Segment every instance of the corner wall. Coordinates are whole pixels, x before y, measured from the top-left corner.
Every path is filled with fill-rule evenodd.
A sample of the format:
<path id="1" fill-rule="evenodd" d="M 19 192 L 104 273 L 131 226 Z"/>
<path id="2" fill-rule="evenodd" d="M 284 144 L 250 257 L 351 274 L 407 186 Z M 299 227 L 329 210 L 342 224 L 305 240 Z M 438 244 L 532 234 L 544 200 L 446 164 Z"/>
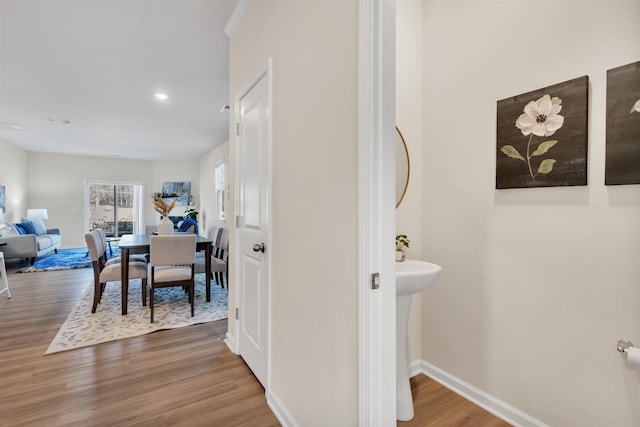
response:
<path id="1" fill-rule="evenodd" d="M 357 114 L 358 2 L 354 0 L 324 1 L 274 0 L 253 2 L 230 42 L 231 100 L 254 79 L 271 57 L 273 67 L 272 158 L 271 315 L 272 352 L 270 393 L 278 398 L 296 424 L 306 426 L 353 426 L 358 424 L 358 364 L 357 289 L 358 285 L 357 186 Z M 235 284 L 232 273 L 230 284 L 232 291 Z M 229 152 L 236 151 L 232 140 Z"/>
<path id="2" fill-rule="evenodd" d="M 396 211 L 396 234 L 406 234 L 411 241 L 411 245 L 406 251 L 407 258 L 412 259 L 425 260 L 422 253 L 422 197 L 423 181 L 422 177 L 423 165 L 423 140 L 422 117 L 423 113 L 422 82 L 422 0 L 405 0 L 396 2 L 396 125 L 401 131 L 406 143 L 409 155 L 410 167 L 409 183 L 404 199 Z M 421 295 L 417 294 L 412 297 L 408 330 L 409 356 L 410 362 L 421 358 Z"/>
<path id="3" fill-rule="evenodd" d="M 26 212 L 27 196 L 27 178 L 28 168 L 26 151 L 0 138 L 0 185 L 5 185 L 5 207 L 4 220 L 7 222 L 19 222 L 22 212 Z"/>
<path id="4" fill-rule="evenodd" d="M 425 257 L 444 266 L 439 283 L 423 295 L 422 353 L 423 359 L 548 424 L 567 427 L 640 426 L 640 400 L 637 371 L 627 368 L 616 348 L 616 341 L 624 338 L 640 344 L 640 186 L 604 187 L 606 70 L 640 60 L 640 3 L 636 1 L 484 1 L 480 2 L 424 0 L 423 32 L 424 169 L 422 249 Z M 496 138 L 496 101 L 587 74 L 590 78 L 588 186 L 495 190 Z"/>

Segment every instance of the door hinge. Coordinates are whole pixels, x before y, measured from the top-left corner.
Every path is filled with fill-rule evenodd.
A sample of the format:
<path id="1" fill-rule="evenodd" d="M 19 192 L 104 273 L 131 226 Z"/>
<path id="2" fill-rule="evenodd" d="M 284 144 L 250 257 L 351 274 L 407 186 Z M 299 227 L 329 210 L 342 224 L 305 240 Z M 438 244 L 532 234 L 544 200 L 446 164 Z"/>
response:
<path id="1" fill-rule="evenodd" d="M 238 123 L 236 123 L 236 135 L 238 135 L 239 137 L 240 133 L 240 124 Z"/>
<path id="2" fill-rule="evenodd" d="M 380 283 L 380 277 L 379 273 L 373 273 L 371 276 L 371 289 L 375 290 L 378 289 L 379 289 Z"/>
<path id="3" fill-rule="evenodd" d="M 237 306 L 235 309 L 235 318 L 236 320 L 239 319 L 239 309 Z"/>

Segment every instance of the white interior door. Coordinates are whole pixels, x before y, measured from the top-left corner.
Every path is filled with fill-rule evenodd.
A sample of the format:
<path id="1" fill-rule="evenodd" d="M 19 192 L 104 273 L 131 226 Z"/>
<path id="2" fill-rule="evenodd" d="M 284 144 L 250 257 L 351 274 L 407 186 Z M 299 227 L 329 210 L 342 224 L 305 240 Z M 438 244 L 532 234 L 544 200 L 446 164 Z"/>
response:
<path id="1" fill-rule="evenodd" d="M 267 389 L 269 345 L 268 341 L 269 319 L 269 209 L 270 119 L 269 115 L 270 95 L 269 73 L 265 72 L 237 101 L 236 109 L 238 118 L 237 133 L 238 184 L 237 206 L 238 282 L 238 351 L 263 386 Z"/>

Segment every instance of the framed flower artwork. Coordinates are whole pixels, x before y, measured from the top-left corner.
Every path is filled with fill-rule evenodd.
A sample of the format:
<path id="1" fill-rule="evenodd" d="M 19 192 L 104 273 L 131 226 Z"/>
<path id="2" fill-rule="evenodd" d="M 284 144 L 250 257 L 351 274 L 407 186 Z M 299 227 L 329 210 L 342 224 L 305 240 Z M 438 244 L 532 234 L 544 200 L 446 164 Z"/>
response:
<path id="1" fill-rule="evenodd" d="M 640 61 L 615 68 L 607 71 L 606 129 L 606 146 L 605 185 L 640 184 Z"/>
<path id="2" fill-rule="evenodd" d="M 502 100 L 497 102 L 497 132 L 496 189 L 587 185 L 588 105 L 588 75 Z"/>

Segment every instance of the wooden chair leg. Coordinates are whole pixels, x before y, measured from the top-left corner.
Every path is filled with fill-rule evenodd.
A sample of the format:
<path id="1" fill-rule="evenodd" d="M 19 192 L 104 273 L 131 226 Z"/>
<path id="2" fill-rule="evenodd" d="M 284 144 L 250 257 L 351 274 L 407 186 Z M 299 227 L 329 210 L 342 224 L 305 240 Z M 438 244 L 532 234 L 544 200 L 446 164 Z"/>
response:
<path id="1" fill-rule="evenodd" d="M 95 283 L 94 286 L 94 296 L 93 300 L 92 313 L 96 313 L 98 303 L 100 299 L 101 294 L 100 290 L 101 288 L 101 284 L 99 283 Z"/>
<path id="2" fill-rule="evenodd" d="M 146 306 L 147 304 L 147 291 L 146 287 L 147 282 L 145 278 L 141 279 L 142 283 L 142 298 L 143 306 Z"/>
<path id="3" fill-rule="evenodd" d="M 106 283 L 100 283 L 99 295 L 98 302 L 101 302 L 101 299 L 106 287 Z"/>
<path id="4" fill-rule="evenodd" d="M 194 317 L 194 287 L 195 287 L 193 283 L 192 284 L 189 288 L 189 296 L 191 304 L 191 317 Z"/>
<path id="5" fill-rule="evenodd" d="M 153 323 L 154 323 L 154 290 L 152 286 L 150 289 L 150 293 L 149 297 L 150 297 L 149 301 L 150 313 L 150 322 Z"/>

